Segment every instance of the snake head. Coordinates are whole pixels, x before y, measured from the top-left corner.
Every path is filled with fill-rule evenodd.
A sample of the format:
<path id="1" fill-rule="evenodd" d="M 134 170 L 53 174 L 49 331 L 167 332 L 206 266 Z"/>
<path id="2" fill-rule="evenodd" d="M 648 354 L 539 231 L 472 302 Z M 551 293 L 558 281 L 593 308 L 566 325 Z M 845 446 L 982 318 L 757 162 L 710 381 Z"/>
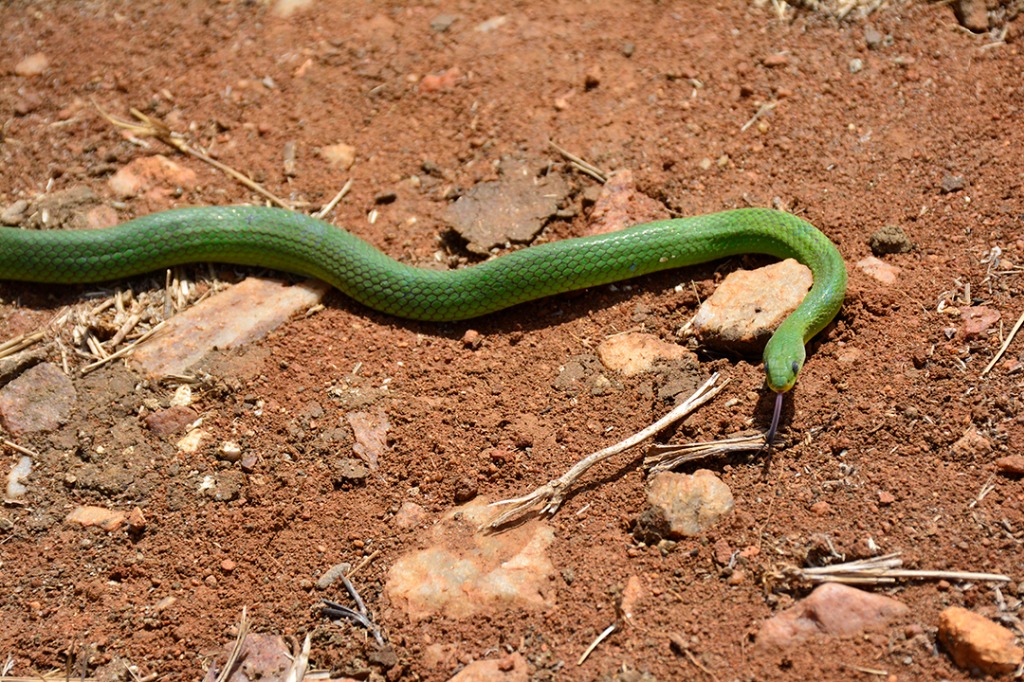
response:
<path id="1" fill-rule="evenodd" d="M 806 355 L 804 346 L 801 339 L 791 342 L 776 335 L 769 340 L 764 353 L 764 365 L 768 387 L 777 393 L 789 391 L 793 386 L 804 363 Z"/>

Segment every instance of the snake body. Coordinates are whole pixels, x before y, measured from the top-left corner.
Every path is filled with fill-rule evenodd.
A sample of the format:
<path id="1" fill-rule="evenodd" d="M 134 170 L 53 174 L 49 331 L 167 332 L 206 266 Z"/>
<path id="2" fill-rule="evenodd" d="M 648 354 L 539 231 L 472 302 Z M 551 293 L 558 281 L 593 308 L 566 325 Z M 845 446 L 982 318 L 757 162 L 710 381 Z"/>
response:
<path id="1" fill-rule="evenodd" d="M 433 321 L 456 321 L 475 317 L 542 297 L 744 253 L 761 253 L 800 261 L 812 269 L 814 284 L 802 303 L 775 331 L 764 351 L 768 387 L 780 393 L 791 389 L 805 360 L 804 344 L 837 314 L 845 294 L 846 270 L 841 256 L 830 240 L 810 224 L 789 214 L 765 209 L 741 209 L 700 216 L 647 223 L 616 232 L 549 243 L 520 250 L 464 269 L 441 271 L 418 268 L 395 261 L 361 239 L 337 227 L 299 213 L 265 207 L 205 207 L 170 210 L 146 216 L 107 229 L 34 231 L 0 227 L 0 279 L 53 283 L 81 283 L 111 280 L 192 262 L 220 262 L 273 268 L 322 279 L 357 301 L 379 311 L 406 318 Z"/>

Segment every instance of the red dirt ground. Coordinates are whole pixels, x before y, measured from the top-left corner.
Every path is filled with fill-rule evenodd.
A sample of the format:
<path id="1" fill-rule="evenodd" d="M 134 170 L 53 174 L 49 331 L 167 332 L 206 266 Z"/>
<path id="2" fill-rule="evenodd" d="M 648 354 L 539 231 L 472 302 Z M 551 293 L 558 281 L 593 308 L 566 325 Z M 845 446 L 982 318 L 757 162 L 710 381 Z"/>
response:
<path id="1" fill-rule="evenodd" d="M 639 327 L 670 340 L 724 273 L 747 258 L 643 278 L 631 290 L 602 288 L 458 324 L 409 323 L 373 312 L 332 293 L 320 313 L 294 320 L 255 348 L 223 359 L 217 381 L 198 389 L 197 406 L 217 440 L 236 438 L 260 460 L 251 476 L 205 451 L 186 456 L 142 427 L 138 413 L 150 398 L 165 404 L 172 390 L 115 366 L 74 381 L 80 400 L 71 422 L 56 432 L 18 442 L 40 452 L 27 503 L 0 509 L 0 657 L 14 656 L 14 674 L 112 671 L 121 660 L 164 679 L 198 679 L 231 639 L 243 605 L 256 631 L 313 637 L 312 666 L 375 678 L 443 680 L 468 661 L 516 650 L 528 660 L 534 679 L 607 680 L 625 668 L 668 679 L 879 679 L 858 669 L 884 670 L 891 679 L 967 679 L 934 644 L 937 615 L 958 604 L 1005 622 L 1019 622 L 1024 505 L 1022 481 L 995 472 L 994 460 L 1024 447 L 1023 339 L 983 378 L 981 372 L 1023 310 L 1019 262 L 1024 262 L 1023 80 L 1020 18 L 981 36 L 961 28 L 948 4 L 900 3 L 840 22 L 805 10 L 778 15 L 742 2 L 377 3 L 325 1 L 282 19 L 257 2 L 14 2 L 0 6 L 0 206 L 71 187 L 89 187 L 123 219 L 172 206 L 255 202 L 260 198 L 212 168 L 151 141 L 149 150 L 133 143 L 96 113 L 91 101 L 122 118 L 132 106 L 165 120 L 281 196 L 320 205 L 355 178 L 332 220 L 409 264 L 463 260 L 440 219 L 452 197 L 495 175 L 495 161 L 508 156 L 555 163 L 576 188 L 576 215 L 548 224 L 542 241 L 584 234 L 589 220 L 579 195 L 594 182 L 563 167 L 549 140 L 606 170 L 631 169 L 642 191 L 681 216 L 776 202 L 816 224 L 836 242 L 850 266 L 850 295 L 836 322 L 814 342 L 784 424 L 792 445 L 776 453 L 768 469 L 753 458 L 710 462 L 737 497 L 732 520 L 667 552 L 637 545 L 628 528 L 644 507 L 644 478 L 628 456 L 593 473 L 553 519 L 556 610 L 408 623 L 382 593 L 387 569 L 422 538 L 391 523 L 401 503 L 415 499 L 437 518 L 467 486 L 492 499 L 525 493 L 587 454 L 647 425 L 668 410 L 641 375 L 608 395 L 570 394 L 552 387 L 561 365 L 613 333 Z M 830 561 L 829 546 L 847 559 L 898 551 L 913 568 L 1000 572 L 1015 578 L 1009 585 L 918 582 L 884 590 L 911 607 L 911 614 L 880 631 L 850 638 L 818 638 L 784 653 L 761 651 L 753 640 L 760 623 L 807 593 L 774 579 L 783 567 Z M 381 469 L 361 486 L 334 486 L 331 448 L 320 437 L 346 409 L 328 392 L 358 366 L 365 386 L 389 385 L 380 402 L 394 427 Z M 710 439 L 765 422 L 760 363 L 702 352 L 703 365 L 731 377 L 732 408 L 721 397 L 688 420 L 673 440 Z M 361 631 L 322 620 L 313 582 L 328 566 L 374 557 L 358 576 L 362 594 L 398 653 L 396 666 L 367 662 L 373 647 Z M 117 202 L 106 179 L 131 160 L 159 151 L 196 171 L 199 186 L 180 195 Z M 1 284 L 0 339 L 33 330 L 93 289 Z M 143 510 L 149 523 L 141 537 L 64 525 L 66 513 L 80 504 Z M 914 249 L 883 259 L 901 269 L 895 283 L 883 285 L 857 268 L 875 231 L 891 224 L 907 232 Z M 577 666 L 579 654 L 614 618 L 619 594 L 632 575 L 649 590 L 638 615 Z M 240 498 L 219 503 L 196 492 L 195 477 L 218 472 L 238 482 Z M 974 304 L 998 310 L 1001 321 L 977 338 L 965 338 L 961 307 Z M 315 150 L 340 141 L 356 147 L 356 162 L 348 173 L 329 168 Z M 719 557 L 752 547 L 744 581 L 731 585 Z M 14 66 L 36 52 L 50 61 L 39 77 L 16 76 Z M 454 644 L 454 658 L 435 667 L 425 654 L 430 643 Z M 284 146 L 297 149 L 294 175 L 283 171 Z M 443 33 L 430 26 L 441 13 L 458 17 Z M 476 351 L 461 343 L 467 328 L 483 337 Z M 691 657 L 670 646 L 670 635 L 687 642 Z M 488 32 L 476 27 L 499 15 L 507 20 Z M 159 612 L 153 606 L 171 595 L 178 602 Z M 868 26 L 884 38 L 869 49 Z M 776 105 L 742 130 L 765 103 Z M 1001 248 L 998 268 L 985 259 Z"/>

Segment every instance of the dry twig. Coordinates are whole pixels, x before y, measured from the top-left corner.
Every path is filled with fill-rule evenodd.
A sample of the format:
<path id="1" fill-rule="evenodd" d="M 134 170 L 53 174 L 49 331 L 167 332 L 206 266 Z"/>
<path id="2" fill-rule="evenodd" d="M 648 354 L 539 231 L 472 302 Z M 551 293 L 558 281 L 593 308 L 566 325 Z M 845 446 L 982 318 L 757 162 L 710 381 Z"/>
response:
<path id="1" fill-rule="evenodd" d="M 587 648 L 583 653 L 577 663 L 578 666 L 581 666 L 598 645 L 614 632 L 616 628 L 616 623 L 613 623 L 603 631 L 597 637 Z"/>
<path id="2" fill-rule="evenodd" d="M 715 441 L 692 443 L 677 445 L 652 445 L 644 459 L 644 464 L 650 475 L 672 470 L 684 463 L 713 456 L 729 454 L 740 452 L 764 450 L 767 446 L 766 433 L 758 433 Z"/>
<path id="3" fill-rule="evenodd" d="M 1022 313 L 1009 334 L 1004 341 L 996 354 L 989 363 L 983 370 L 980 376 L 983 377 L 988 373 L 1001 358 L 1016 335 L 1024 323 L 1024 313 Z"/>
<path id="4" fill-rule="evenodd" d="M 573 484 L 593 466 L 646 440 L 687 415 L 714 397 L 728 384 L 728 380 L 718 386 L 714 386 L 720 375 L 716 372 L 684 402 L 653 424 L 621 442 L 587 456 L 559 478 L 551 481 L 524 496 L 495 502 L 488 505 L 492 507 L 510 505 L 509 509 L 488 523 L 485 528 L 496 529 L 519 517 L 537 505 L 544 504 L 539 513 L 553 515 L 560 507 L 566 493 Z"/>
<path id="5" fill-rule="evenodd" d="M 969 581 L 1011 582 L 1011 577 L 1002 574 L 956 571 L 944 571 L 901 569 L 902 561 L 899 557 L 900 552 L 893 553 L 867 559 L 820 567 L 792 569 L 793 575 L 800 580 L 813 583 L 836 582 L 847 584 L 866 584 L 871 585 L 892 584 L 901 579 Z"/>
<path id="6" fill-rule="evenodd" d="M 563 156 L 574 168 L 590 176 L 602 184 L 606 183 L 609 176 L 608 173 L 593 165 L 581 158 L 562 148 L 552 141 L 549 140 L 549 145 Z"/>
<path id="7" fill-rule="evenodd" d="M 243 607 L 241 618 L 238 625 L 238 634 L 228 658 L 216 679 L 216 682 L 225 682 L 230 676 L 240 656 L 244 646 L 245 640 L 248 634 L 250 625 L 247 615 L 247 608 Z"/>
<path id="8" fill-rule="evenodd" d="M 214 159 L 190 146 L 179 133 L 173 132 L 167 124 L 160 119 L 146 115 L 134 108 L 129 111 L 141 124 L 114 118 L 93 101 L 94 106 L 104 118 L 114 126 L 129 130 L 137 135 L 154 137 L 177 150 L 194 157 L 218 169 L 282 208 L 291 210 L 295 207 L 290 203 L 278 197 L 240 172 Z"/>

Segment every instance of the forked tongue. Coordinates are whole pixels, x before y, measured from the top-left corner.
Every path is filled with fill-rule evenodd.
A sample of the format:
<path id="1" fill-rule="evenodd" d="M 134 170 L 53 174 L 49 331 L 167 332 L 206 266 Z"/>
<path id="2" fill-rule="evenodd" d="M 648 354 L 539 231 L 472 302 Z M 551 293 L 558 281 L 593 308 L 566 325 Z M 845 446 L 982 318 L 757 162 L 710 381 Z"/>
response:
<path id="1" fill-rule="evenodd" d="M 771 448 L 773 444 L 775 436 L 776 435 L 781 414 L 784 393 L 780 392 L 776 393 L 776 397 L 771 424 L 766 436 L 767 447 Z"/>

